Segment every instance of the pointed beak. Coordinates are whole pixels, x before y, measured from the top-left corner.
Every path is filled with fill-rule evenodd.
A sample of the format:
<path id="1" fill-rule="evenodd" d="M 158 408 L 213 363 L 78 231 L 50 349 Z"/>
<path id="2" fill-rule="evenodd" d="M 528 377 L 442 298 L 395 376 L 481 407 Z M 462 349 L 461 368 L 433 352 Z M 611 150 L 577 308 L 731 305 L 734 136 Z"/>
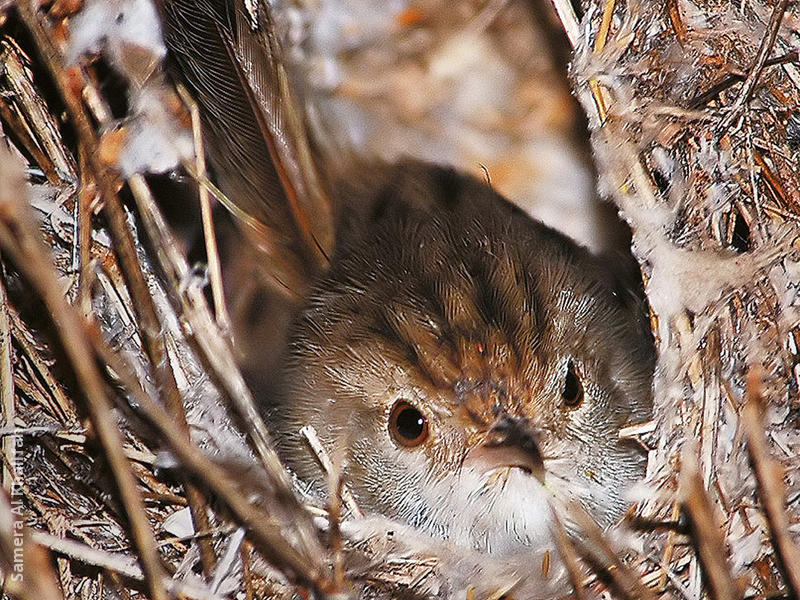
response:
<path id="1" fill-rule="evenodd" d="M 524 418 L 510 416 L 502 413 L 492 424 L 487 432 L 483 441 L 469 450 L 464 464 L 484 472 L 488 472 L 496 469 L 514 467 L 519 468 L 543 482 L 544 476 L 544 470 L 543 459 L 537 442 L 534 427 Z"/>

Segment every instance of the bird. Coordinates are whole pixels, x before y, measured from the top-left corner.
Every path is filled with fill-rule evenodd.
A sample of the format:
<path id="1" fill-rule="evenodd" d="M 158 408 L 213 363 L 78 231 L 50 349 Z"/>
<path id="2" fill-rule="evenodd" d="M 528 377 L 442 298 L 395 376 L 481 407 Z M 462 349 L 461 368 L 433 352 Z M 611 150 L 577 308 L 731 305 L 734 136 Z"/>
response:
<path id="1" fill-rule="evenodd" d="M 622 426 L 648 419 L 652 410 L 652 340 L 638 313 L 642 306 L 619 292 L 596 258 L 567 237 L 534 220 L 481 181 L 446 167 L 410 161 L 376 167 L 360 181 L 340 184 L 340 193 L 358 206 L 336 243 L 329 269 L 313 287 L 292 328 L 279 392 L 266 411 L 282 455 L 299 478 L 321 489 L 327 481 L 298 431 L 310 424 L 330 449 L 347 440 L 347 481 L 361 506 L 369 511 L 391 516 L 414 528 L 481 552 L 503 554 L 551 542 L 549 501 L 554 495 L 581 503 L 602 527 L 612 525 L 626 509 L 625 490 L 644 475 L 645 457 L 639 448 L 618 436 Z"/>
<path id="2" fill-rule="evenodd" d="M 261 398 L 262 410 L 282 459 L 303 486 L 324 497 L 328 480 L 299 430 L 310 425 L 326 449 L 342 449 L 345 482 L 364 513 L 385 517 L 452 547 L 514 560 L 555 548 L 552 502 L 577 502 L 603 527 L 610 527 L 627 510 L 626 490 L 645 474 L 646 456 L 639 447 L 619 437 L 622 427 L 651 418 L 654 347 L 641 294 L 614 275 L 614 268 L 566 236 L 531 218 L 483 181 L 448 166 L 408 159 L 390 163 L 354 157 L 347 168 L 330 170 L 313 158 L 313 142 L 285 73 L 267 5 L 236 0 L 173 0 L 162 3 L 166 39 L 179 75 L 198 101 L 216 178 L 251 242 L 262 250 L 262 264 L 274 286 L 295 298 L 292 319 L 271 392 Z"/>

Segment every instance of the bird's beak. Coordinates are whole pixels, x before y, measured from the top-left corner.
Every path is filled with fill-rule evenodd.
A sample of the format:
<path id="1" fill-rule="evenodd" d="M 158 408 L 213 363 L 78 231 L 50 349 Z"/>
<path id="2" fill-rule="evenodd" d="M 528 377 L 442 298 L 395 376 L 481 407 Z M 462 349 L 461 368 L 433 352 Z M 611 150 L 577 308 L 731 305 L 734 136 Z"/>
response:
<path id="1" fill-rule="evenodd" d="M 519 468 L 531 474 L 543 483 L 544 479 L 544 470 L 543 459 L 537 442 L 534 428 L 527 419 L 502 414 L 490 426 L 482 442 L 474 446 L 469 450 L 464 464 L 484 472 L 488 472 L 496 469 L 512 467 Z"/>

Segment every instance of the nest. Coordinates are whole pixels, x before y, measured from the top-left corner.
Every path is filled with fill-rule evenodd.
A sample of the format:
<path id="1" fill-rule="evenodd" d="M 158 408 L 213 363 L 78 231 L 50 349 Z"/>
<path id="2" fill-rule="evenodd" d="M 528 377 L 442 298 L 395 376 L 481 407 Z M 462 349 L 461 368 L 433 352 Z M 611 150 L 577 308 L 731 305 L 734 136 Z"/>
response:
<path id="1" fill-rule="evenodd" d="M 0 397 L 3 413 L 3 496 L 0 505 L 0 565 L 7 593 L 25 599 L 183 596 L 193 598 L 348 594 L 355 582 L 370 596 L 457 597 L 500 598 L 514 586 L 514 574 L 500 565 L 428 544 L 380 519 L 362 519 L 324 448 L 315 447 L 337 490 L 331 506 L 312 506 L 282 470 L 226 335 L 227 317 L 218 294 L 211 309 L 203 289 L 221 290 L 212 235 L 206 241 L 207 272 L 189 266 L 184 240 L 168 227 L 161 210 L 168 205 L 142 174 L 182 166 L 199 184 L 202 213 L 208 206 L 201 140 L 192 134 L 192 107 L 162 75 L 163 46 L 157 35 L 130 38 L 125 19 L 154 24 L 156 15 L 148 1 L 87 2 L 85 6 L 58 0 L 44 13 L 23 2 L 9 12 L 0 32 L 0 115 L 6 144 L 0 156 Z M 796 598 L 800 592 L 800 409 L 800 188 L 794 158 L 800 139 L 797 13 L 784 0 L 741 4 L 671 0 L 665 2 L 586 2 L 579 21 L 568 2 L 555 3 L 573 48 L 572 86 L 587 114 L 601 191 L 614 202 L 631 228 L 633 252 L 643 271 L 658 351 L 654 419 L 623 431 L 649 449 L 648 475 L 636 491 L 625 535 L 604 535 L 586 525 L 587 544 L 561 546 L 578 597 Z M 89 19 L 93 10 L 117 11 L 111 20 Z M 111 63 L 117 88 L 101 88 Z M 85 56 L 102 49 L 100 61 Z"/>

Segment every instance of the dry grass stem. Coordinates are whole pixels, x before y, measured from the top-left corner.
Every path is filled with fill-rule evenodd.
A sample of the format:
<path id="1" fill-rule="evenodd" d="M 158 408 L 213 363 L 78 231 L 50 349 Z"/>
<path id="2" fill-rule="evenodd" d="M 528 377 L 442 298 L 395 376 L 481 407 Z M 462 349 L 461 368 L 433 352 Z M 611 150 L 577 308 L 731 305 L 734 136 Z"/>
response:
<path id="1" fill-rule="evenodd" d="M 579 547 L 584 556 L 598 572 L 607 576 L 612 582 L 614 587 L 620 595 L 630 600 L 652 600 L 653 596 L 651 592 L 642 582 L 639 576 L 627 565 L 621 559 L 604 536 L 602 530 L 581 505 L 572 501 L 567 507 L 570 515 L 579 526 L 584 537 L 579 543 Z"/>
<path id="2" fill-rule="evenodd" d="M 328 453 L 321 442 L 315 429 L 308 425 L 301 428 L 300 433 L 307 441 L 311 450 L 313 451 L 319 462 L 324 474 L 328 477 L 332 477 L 336 472 L 340 470 L 335 468 Z M 344 481 L 339 481 L 336 476 L 337 485 L 341 490 L 341 497 L 348 510 L 352 516 L 359 518 L 364 516 L 357 504 L 352 494 Z"/>
<path id="3" fill-rule="evenodd" d="M 308 553 L 301 553 L 290 544 L 284 534 L 285 523 L 278 522 L 252 505 L 248 499 L 239 492 L 236 483 L 223 468 L 213 463 L 195 445 L 186 443 L 184 434 L 167 413 L 143 392 L 136 381 L 132 371 L 104 342 L 98 332 L 90 332 L 89 337 L 99 357 L 113 370 L 135 402 L 137 410 L 163 439 L 181 465 L 195 478 L 208 486 L 231 511 L 238 522 L 248 531 L 257 547 L 273 564 L 282 569 L 288 579 L 315 590 L 326 590 L 331 588 L 327 579 L 325 553 L 318 543 Z M 294 516 L 298 519 L 309 518 L 302 508 Z"/>
<path id="4" fill-rule="evenodd" d="M 60 141 L 59 127 L 56 118 L 48 112 L 48 108 L 34 88 L 29 69 L 25 64 L 22 54 L 17 45 L 8 39 L 0 43 L 0 76 L 3 76 L 9 88 L 0 100 L 0 112 L 25 145 L 26 150 L 33 155 L 50 183 L 55 185 L 64 180 L 74 180 L 76 176 L 75 162 L 65 149 Z M 5 99 L 14 100 L 14 106 Z"/>
<path id="5" fill-rule="evenodd" d="M 771 455 L 766 442 L 761 416 L 762 396 L 761 372 L 754 368 L 748 376 L 746 402 L 741 414 L 742 424 L 747 437 L 748 449 L 759 486 L 759 492 L 770 527 L 770 531 L 783 567 L 784 576 L 795 597 L 800 597 L 800 550 L 789 532 L 790 520 L 785 508 L 786 502 L 784 483 L 784 469 Z"/>
<path id="6" fill-rule="evenodd" d="M 14 427 L 16 411 L 15 406 L 15 394 L 12 364 L 12 339 L 8 309 L 8 300 L 2 280 L 0 280 L 0 407 L 2 408 L 3 428 L 9 430 L 2 438 L 2 450 L 4 457 L 4 462 L 2 470 L 2 485 L 6 492 L 10 491 L 12 483 L 15 477 L 13 470 L 16 463 L 16 439 L 10 430 Z"/>
<path id="7" fill-rule="evenodd" d="M 561 21 L 568 39 L 572 47 L 577 46 L 581 35 L 579 22 L 575 13 L 573 6 L 569 0 L 551 0 Z"/>
<path id="8" fill-rule="evenodd" d="M 559 555 L 564 562 L 568 573 L 570 582 L 573 587 L 573 595 L 576 600 L 584 600 L 586 596 L 583 586 L 583 576 L 578 559 L 577 553 L 556 511 L 552 510 L 555 539 Z"/>
<path id="9" fill-rule="evenodd" d="M 682 462 L 680 481 L 682 502 L 690 518 L 694 538 L 705 575 L 711 587 L 712 596 L 717 600 L 736 600 L 743 596 L 731 577 L 731 569 L 728 563 L 725 541 L 720 529 L 720 525 L 706 491 L 705 485 L 692 450 L 687 448 Z"/>
<path id="10" fill-rule="evenodd" d="M 82 89 L 88 86 L 78 78 L 79 70 L 72 69 L 69 83 L 74 87 L 69 89 L 66 70 L 58 53 L 37 15 L 30 10 L 22 10 L 21 14 L 45 55 L 47 63 L 70 113 L 87 158 L 87 163 L 103 199 L 103 211 L 108 222 L 114 250 L 129 290 L 141 337 L 160 391 L 167 408 L 185 432 L 185 437 L 188 441 L 188 431 L 182 398 L 177 386 L 158 315 L 138 260 L 136 245 L 127 223 L 127 217 L 121 202 L 115 190 L 115 183 L 107 168 L 101 161 L 99 141 L 90 124 L 88 116 L 73 91 L 77 84 Z M 209 529 L 210 525 L 204 499 L 200 491 L 188 485 L 187 495 L 197 529 Z M 211 572 L 216 561 L 210 539 L 198 539 L 204 566 L 207 574 Z"/>
<path id="11" fill-rule="evenodd" d="M 185 285 L 190 271 L 143 178 L 136 175 L 130 178 L 129 183 L 147 234 L 158 250 L 155 258 L 168 279 L 170 296 L 176 311 L 181 318 L 185 333 L 210 375 L 218 385 L 240 420 L 265 468 L 266 472 L 277 491 L 277 495 L 287 508 L 301 517 L 292 525 L 297 528 L 300 543 L 304 545 L 307 553 L 315 549 L 316 535 L 312 524 L 305 514 L 292 489 L 290 478 L 273 448 L 267 429 L 235 360 L 230 346 L 220 333 L 201 291 L 196 286 Z"/>
<path id="12" fill-rule="evenodd" d="M 0 390 L 3 484 L 12 496 L 0 498 L 0 565 L 7 593 L 26 600 L 97 598 L 277 598 L 360 594 L 360 600 L 406 597 L 482 600 L 512 595 L 524 575 L 494 556 L 471 554 L 374 515 L 364 518 L 347 486 L 348 467 L 310 428 L 302 431 L 329 482 L 329 505 L 297 486 L 278 458 L 258 406 L 238 366 L 225 302 L 217 241 L 211 216 L 212 198 L 231 207 L 209 179 L 195 105 L 185 94 L 182 105 L 161 64 L 163 45 L 146 50 L 141 39 L 114 55 L 112 30 L 89 54 L 71 47 L 89 4 L 60 0 L 54 5 L 0 2 L 0 142 L 27 161 L 28 188 L 12 158 L 0 155 Z M 630 492 L 637 502 L 621 527 L 605 534 L 576 506 L 560 507 L 553 529 L 559 553 L 529 566 L 544 581 L 566 568 L 576 598 L 676 599 L 795 598 L 800 592 L 800 556 L 795 529 L 800 515 L 800 434 L 796 423 L 800 377 L 800 240 L 800 182 L 795 159 L 800 141 L 800 73 L 796 45 L 797 5 L 786 0 L 755 0 L 727 7 L 691 0 L 630 2 L 586 0 L 579 23 L 570 1 L 552 0 L 574 52 L 570 75 L 588 120 L 601 193 L 613 201 L 631 227 L 633 253 L 644 275 L 658 357 L 652 420 L 623 427 L 618 436 L 648 451 L 646 480 Z M 162 181 L 129 167 L 120 153 L 137 134 L 139 102 L 157 104 L 181 125 L 183 150 L 172 164 L 195 181 L 169 181 L 201 199 L 190 232 L 168 226 Z M 473 10 L 461 33 L 449 28 L 447 40 L 483 40 L 468 49 L 497 72 L 528 71 L 509 23 L 528 2 L 470 0 L 458 10 Z M 430 90 L 414 87 L 413 98 L 393 98 L 350 66 L 361 49 L 356 45 L 330 59 L 342 77 L 341 89 L 305 89 L 314 119 L 326 116 L 317 95 L 343 102 L 377 93 L 382 109 L 427 136 Z M 430 25 L 440 17 L 435 2 L 401 12 L 380 52 L 387 65 L 404 62 L 384 52 L 396 41 L 437 52 L 451 51 Z M 489 111 L 494 141 L 510 130 L 539 161 L 538 147 L 510 115 L 531 102 Z M 19 586 L 12 579 L 16 505 L 24 507 L 26 584 Z M 184 252 L 195 238 L 205 244 L 213 307 Z M 285 84 L 305 78 L 310 38 L 286 54 Z M 493 177 L 490 184 L 502 190 L 509 173 L 482 154 L 468 157 Z M 514 76 L 520 94 L 545 104 L 531 81 Z M 428 53 L 418 52 L 411 71 L 427 70 Z M 495 62 L 497 47 L 515 54 L 510 64 Z M 565 119 L 561 105 L 544 109 L 548 119 Z M 310 14 L 309 3 L 290 3 L 300 16 Z M 457 135 L 475 140 L 472 122 Z M 337 140 L 320 137 L 320 147 L 335 147 Z M 213 497 L 213 520 L 204 513 Z M 470 83 L 481 69 L 470 66 Z M 266 236 L 265 226 L 247 222 Z"/>
<path id="13" fill-rule="evenodd" d="M 144 574 L 133 558 L 126 554 L 119 554 L 98 550 L 86 544 L 67 539 L 60 538 L 44 532 L 34 531 L 30 533 L 34 543 L 57 554 L 68 557 L 85 565 L 98 567 L 129 579 L 140 582 L 145 581 Z M 215 594 L 208 588 L 174 580 L 164 574 L 162 582 L 163 587 L 172 595 L 177 595 L 196 600 L 219 599 L 222 597 Z"/>
<path id="14" fill-rule="evenodd" d="M 222 332 L 230 332 L 232 326 L 225 299 L 223 285 L 222 272 L 211 209 L 211 198 L 208 186 L 201 183 L 207 180 L 207 173 L 199 110 L 197 105 L 182 86 L 178 89 L 182 98 L 189 108 L 191 116 L 195 158 L 194 171 L 197 175 L 198 191 L 200 202 L 205 246 L 214 306 L 217 324 Z"/>
<path id="15" fill-rule="evenodd" d="M 129 519 L 132 535 L 137 547 L 153 600 L 166 600 L 166 594 L 161 581 L 163 573 L 153 534 L 144 509 L 144 505 L 123 450 L 118 425 L 111 411 L 111 404 L 106 395 L 103 381 L 94 363 L 85 359 L 93 354 L 83 334 L 80 318 L 65 300 L 35 226 L 24 205 L 25 189 L 20 173 L 15 171 L 8 157 L 0 161 L 4 177 L 17 183 L 16 190 L 10 185 L 3 191 L 6 195 L 0 199 L 0 246 L 12 259 L 46 306 L 60 336 L 62 345 L 83 391 L 94 429 L 105 451 Z M 33 20 L 33 14 L 26 15 Z"/>
<path id="16" fill-rule="evenodd" d="M 730 106 L 730 112 L 720 124 L 720 129 L 725 130 L 737 119 L 741 110 L 750 99 L 752 95 L 774 46 L 779 29 L 790 0 L 778 0 L 772 12 L 766 33 L 763 38 L 756 58 L 735 101 Z"/>

